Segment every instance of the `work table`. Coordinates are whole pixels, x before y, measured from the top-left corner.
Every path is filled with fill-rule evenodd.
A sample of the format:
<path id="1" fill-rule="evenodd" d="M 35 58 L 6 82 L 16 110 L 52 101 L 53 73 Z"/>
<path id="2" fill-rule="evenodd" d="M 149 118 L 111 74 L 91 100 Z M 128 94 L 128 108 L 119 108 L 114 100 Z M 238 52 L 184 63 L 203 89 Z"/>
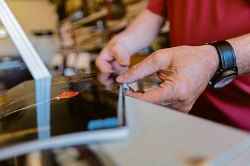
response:
<path id="1" fill-rule="evenodd" d="M 126 103 L 130 132 L 129 137 L 115 143 L 111 143 L 96 145 L 92 147 L 98 153 L 102 156 L 104 161 L 106 161 L 107 165 L 142 165 L 146 166 L 159 165 L 184 165 L 188 163 L 188 161 L 194 160 L 200 158 L 206 160 L 213 159 L 217 159 L 226 152 L 236 147 L 249 138 L 247 133 L 202 119 L 178 112 L 162 107 L 151 104 L 128 97 L 126 99 Z M 246 156 L 240 157 L 232 163 L 232 160 L 227 160 L 232 164 L 246 165 L 248 162 Z M 223 161 L 219 164 L 231 165 Z M 246 154 L 250 155 L 249 150 Z M 215 162 L 216 166 L 219 162 Z"/>

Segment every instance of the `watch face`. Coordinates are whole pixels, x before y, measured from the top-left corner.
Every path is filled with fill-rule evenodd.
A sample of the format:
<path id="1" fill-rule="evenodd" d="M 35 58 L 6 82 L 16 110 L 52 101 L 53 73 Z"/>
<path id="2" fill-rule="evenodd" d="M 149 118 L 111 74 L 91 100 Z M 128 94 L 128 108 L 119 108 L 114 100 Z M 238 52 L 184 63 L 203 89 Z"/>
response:
<path id="1" fill-rule="evenodd" d="M 230 75 L 225 77 L 224 78 L 217 82 L 214 86 L 214 88 L 222 88 L 229 84 L 230 83 L 234 80 L 236 76 L 234 75 Z"/>

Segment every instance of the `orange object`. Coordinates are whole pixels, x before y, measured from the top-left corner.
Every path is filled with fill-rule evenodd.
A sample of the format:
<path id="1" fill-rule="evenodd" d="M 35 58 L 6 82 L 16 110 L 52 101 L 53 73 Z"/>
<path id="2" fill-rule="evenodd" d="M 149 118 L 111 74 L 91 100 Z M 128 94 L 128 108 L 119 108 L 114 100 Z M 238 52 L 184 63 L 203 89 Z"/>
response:
<path id="1" fill-rule="evenodd" d="M 68 90 L 70 91 L 64 91 L 59 95 L 56 97 L 57 100 L 68 99 L 72 98 L 78 95 L 80 93 L 76 91 L 72 91 Z"/>

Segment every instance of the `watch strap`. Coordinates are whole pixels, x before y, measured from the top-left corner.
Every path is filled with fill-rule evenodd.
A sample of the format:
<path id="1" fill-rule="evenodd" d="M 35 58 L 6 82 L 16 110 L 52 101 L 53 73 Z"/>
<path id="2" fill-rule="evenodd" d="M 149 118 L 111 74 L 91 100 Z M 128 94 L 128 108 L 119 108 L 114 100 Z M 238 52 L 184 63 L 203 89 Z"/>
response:
<path id="1" fill-rule="evenodd" d="M 223 70 L 223 71 L 231 69 L 237 69 L 236 58 L 234 50 L 230 43 L 226 41 L 220 41 L 210 44 L 213 45 L 216 49 L 219 56 L 219 69 Z"/>
<path id="2" fill-rule="evenodd" d="M 216 88 L 220 88 L 230 83 L 229 81 L 224 81 L 229 79 L 226 78 L 232 78 L 232 77 L 237 75 L 238 74 L 238 70 L 237 66 L 235 53 L 233 48 L 229 42 L 225 41 L 219 41 L 209 44 L 215 47 L 217 51 L 219 59 L 219 67 L 216 72 L 212 79 L 211 79 L 209 83 L 212 87 Z"/>

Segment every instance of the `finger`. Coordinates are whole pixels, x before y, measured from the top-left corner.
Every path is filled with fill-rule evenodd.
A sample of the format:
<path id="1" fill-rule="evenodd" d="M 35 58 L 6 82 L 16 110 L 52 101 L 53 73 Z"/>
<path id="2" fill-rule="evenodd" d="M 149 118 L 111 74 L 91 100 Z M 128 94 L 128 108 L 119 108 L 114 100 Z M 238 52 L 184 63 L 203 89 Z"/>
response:
<path id="1" fill-rule="evenodd" d="M 129 58 L 125 58 L 129 56 L 126 55 L 123 55 L 119 54 L 115 53 L 117 54 L 112 54 L 114 55 L 114 59 L 116 59 L 116 60 L 121 66 L 128 67 L 130 63 L 130 62 Z"/>
<path id="2" fill-rule="evenodd" d="M 112 64 L 112 68 L 115 72 L 116 74 L 120 74 L 126 72 L 128 70 L 128 66 L 123 66 L 118 63 L 119 62 L 113 61 Z"/>
<path id="3" fill-rule="evenodd" d="M 134 97 L 138 99 L 146 101 L 151 103 L 160 104 L 163 102 L 168 103 L 172 103 L 174 101 L 175 97 L 174 90 L 172 88 L 168 87 L 164 86 L 166 87 L 162 87 L 152 88 L 150 89 L 146 92 L 145 93 L 131 92 L 128 93 L 128 96 Z"/>
<path id="4" fill-rule="evenodd" d="M 167 59 L 167 55 L 163 63 L 157 54 L 153 55 L 155 54 L 152 55 L 148 57 L 140 63 L 134 66 L 126 73 L 122 75 L 117 78 L 117 81 L 121 83 L 128 82 L 126 83 L 133 82 L 140 79 L 144 77 L 152 74 L 156 72 L 161 69 L 162 69 L 164 63 L 164 66 L 168 66 L 169 64 L 169 59 Z"/>
<path id="5" fill-rule="evenodd" d="M 111 73 L 113 72 L 111 62 L 113 59 L 113 58 L 109 51 L 107 50 L 109 49 L 104 49 L 98 57 L 97 57 L 96 61 L 96 65 L 99 70 L 104 73 Z"/>
<path id="6" fill-rule="evenodd" d="M 113 83 L 114 81 L 112 77 L 111 78 L 111 74 L 103 73 L 99 74 L 98 75 L 98 79 L 101 83 L 105 85 L 106 83 L 108 85 Z"/>
<path id="7" fill-rule="evenodd" d="M 119 48 L 119 46 L 115 46 L 117 47 L 114 47 L 110 50 L 112 51 L 112 55 L 113 55 L 115 60 L 122 66 L 126 67 L 129 66 L 130 62 L 129 54 L 125 52 L 127 51 L 123 50 L 125 51 L 122 51 L 123 48 Z"/>
<path id="8" fill-rule="evenodd" d="M 157 72 L 157 74 L 158 78 L 162 81 L 164 81 L 167 76 L 166 74 L 161 72 Z"/>
<path id="9" fill-rule="evenodd" d="M 110 77 L 111 75 L 110 74 L 102 73 L 98 75 L 98 79 L 100 82 L 100 83 L 104 85 L 107 90 L 111 90 L 112 88 L 112 86 L 114 82 L 112 78 Z"/>
<path id="10" fill-rule="evenodd" d="M 171 108 L 180 112 L 187 113 L 192 109 L 193 104 L 182 102 L 176 101 L 178 102 L 174 102 L 166 106 L 170 108 Z"/>

